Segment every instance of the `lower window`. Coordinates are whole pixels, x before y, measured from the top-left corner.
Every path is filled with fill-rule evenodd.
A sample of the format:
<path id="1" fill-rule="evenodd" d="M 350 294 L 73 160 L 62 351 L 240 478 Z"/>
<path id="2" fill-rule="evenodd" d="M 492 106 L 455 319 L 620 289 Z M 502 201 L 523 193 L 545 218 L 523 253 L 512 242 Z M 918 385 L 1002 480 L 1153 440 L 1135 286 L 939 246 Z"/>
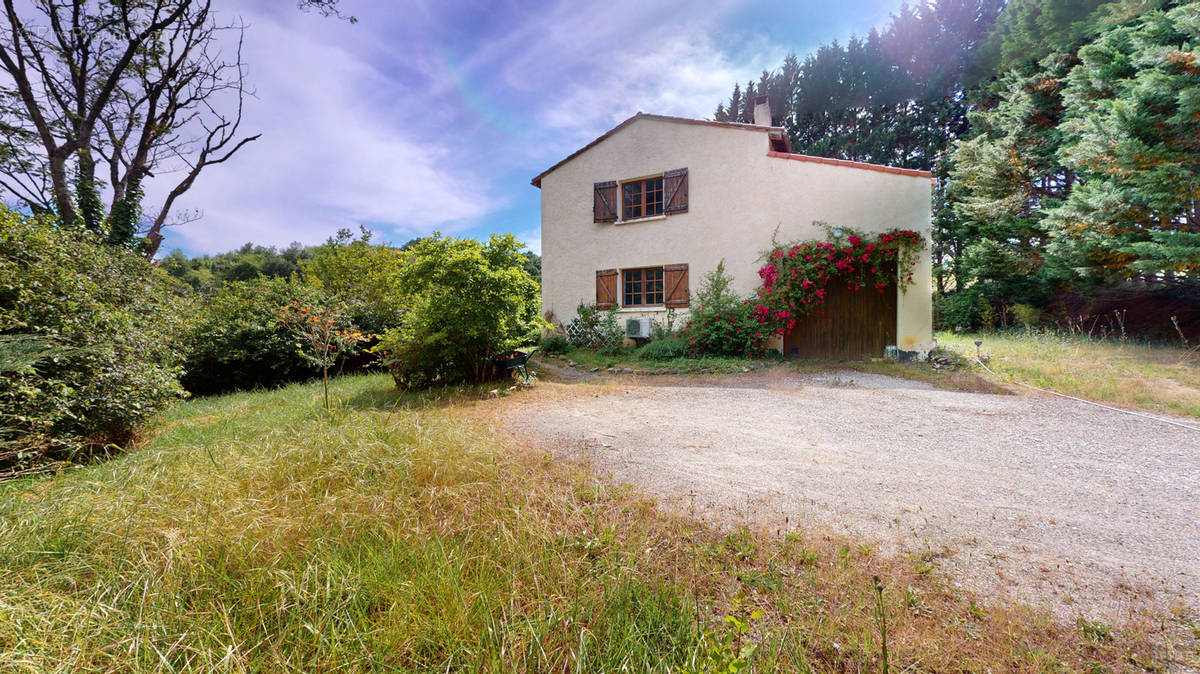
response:
<path id="1" fill-rule="evenodd" d="M 664 304 L 664 272 L 662 267 L 651 267 L 653 268 L 628 269 L 623 271 L 623 291 L 622 306 L 636 306 L 659 305 Z"/>

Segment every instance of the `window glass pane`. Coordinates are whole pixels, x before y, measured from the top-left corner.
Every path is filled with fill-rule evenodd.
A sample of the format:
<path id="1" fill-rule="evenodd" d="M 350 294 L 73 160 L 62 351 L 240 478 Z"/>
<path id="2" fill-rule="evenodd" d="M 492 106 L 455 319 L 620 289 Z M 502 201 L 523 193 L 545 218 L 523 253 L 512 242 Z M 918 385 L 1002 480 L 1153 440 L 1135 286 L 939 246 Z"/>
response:
<path id="1" fill-rule="evenodd" d="M 628 306 L 635 306 L 644 304 L 643 283 L 643 269 L 624 270 L 623 305 Z"/>
<path id="2" fill-rule="evenodd" d="M 623 218 L 628 219 L 642 216 L 643 210 L 643 182 L 637 182 L 625 183 L 623 186 Z"/>
<path id="3" fill-rule="evenodd" d="M 660 178 L 645 181 L 645 211 L 646 215 L 655 215 L 663 213 L 663 180 Z"/>

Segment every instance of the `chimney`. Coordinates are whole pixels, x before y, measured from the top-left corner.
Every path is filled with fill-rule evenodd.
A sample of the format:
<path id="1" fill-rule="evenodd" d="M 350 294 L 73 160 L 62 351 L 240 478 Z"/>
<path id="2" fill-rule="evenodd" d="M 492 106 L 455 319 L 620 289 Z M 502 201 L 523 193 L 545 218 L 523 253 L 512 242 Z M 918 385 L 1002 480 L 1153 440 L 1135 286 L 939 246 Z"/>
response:
<path id="1" fill-rule="evenodd" d="M 772 126 L 772 119 L 769 101 L 769 97 L 764 95 L 755 98 L 754 105 L 754 124 L 761 126 Z"/>

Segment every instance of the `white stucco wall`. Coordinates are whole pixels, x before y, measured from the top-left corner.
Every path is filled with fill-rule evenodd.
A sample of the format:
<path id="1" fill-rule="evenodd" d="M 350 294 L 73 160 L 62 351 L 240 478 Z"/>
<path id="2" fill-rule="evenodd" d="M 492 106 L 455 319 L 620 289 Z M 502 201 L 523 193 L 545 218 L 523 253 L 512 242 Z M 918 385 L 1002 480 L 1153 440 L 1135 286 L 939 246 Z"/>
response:
<path id="1" fill-rule="evenodd" d="M 722 258 L 739 294 L 749 297 L 759 285 L 760 256 L 769 249 L 773 234 L 781 242 L 826 238 L 816 221 L 875 233 L 897 227 L 919 231 L 929 238 L 931 186 L 929 178 L 767 156 L 768 136 L 764 127 L 733 128 L 681 123 L 641 117 L 541 178 L 543 308 L 565 323 L 573 317 L 578 304 L 595 302 L 595 270 L 688 263 L 692 293 Z M 620 224 L 592 222 L 593 183 L 610 180 L 622 181 L 685 167 L 689 170 L 689 212 L 657 219 Z M 905 350 L 926 350 L 932 345 L 930 257 L 927 245 L 915 271 L 914 283 L 898 295 L 897 344 Z M 622 311 L 630 316 L 663 316 L 665 310 Z"/>

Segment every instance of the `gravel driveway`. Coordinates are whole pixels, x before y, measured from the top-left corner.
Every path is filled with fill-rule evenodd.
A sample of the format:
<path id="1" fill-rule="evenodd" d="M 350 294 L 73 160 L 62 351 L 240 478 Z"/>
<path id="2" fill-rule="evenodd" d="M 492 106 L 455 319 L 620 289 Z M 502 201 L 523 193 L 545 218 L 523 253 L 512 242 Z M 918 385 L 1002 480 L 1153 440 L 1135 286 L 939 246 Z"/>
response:
<path id="1" fill-rule="evenodd" d="M 529 395 L 513 401 L 514 424 L 561 455 L 582 456 L 618 481 L 638 484 L 658 497 L 724 523 L 747 521 L 776 529 L 795 522 L 850 533 L 888 548 L 939 553 L 950 578 L 985 594 L 1029 601 L 1069 618 L 1081 614 L 1118 622 L 1149 605 L 1181 604 L 1200 609 L 1200 433 L 1059 398 L 950 392 L 917 382 L 854 372 L 802 374 L 773 372 L 708 383 L 692 381 L 642 383 L 631 380 L 587 387 L 589 395 Z"/>

